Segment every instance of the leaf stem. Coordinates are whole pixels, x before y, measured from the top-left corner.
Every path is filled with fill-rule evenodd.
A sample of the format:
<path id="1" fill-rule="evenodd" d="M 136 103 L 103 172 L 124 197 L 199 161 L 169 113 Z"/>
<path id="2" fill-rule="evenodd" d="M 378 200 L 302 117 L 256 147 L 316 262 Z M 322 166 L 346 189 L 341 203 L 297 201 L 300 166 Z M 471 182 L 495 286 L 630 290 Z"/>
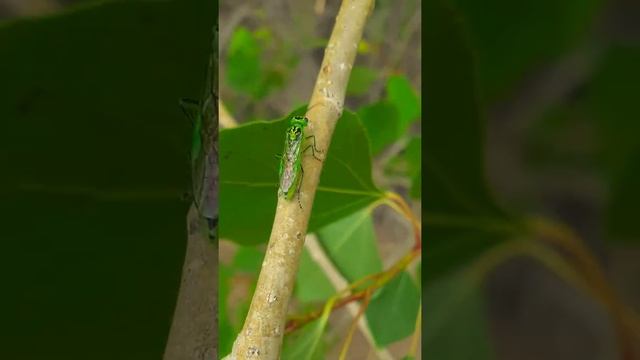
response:
<path id="1" fill-rule="evenodd" d="M 354 332 L 359 319 L 361 318 L 365 311 L 368 306 L 371 296 L 371 290 L 365 290 L 363 301 L 360 307 L 360 309 L 351 325 L 348 333 L 343 345 L 340 353 L 339 360 L 345 360 L 349 347 L 351 343 Z"/>

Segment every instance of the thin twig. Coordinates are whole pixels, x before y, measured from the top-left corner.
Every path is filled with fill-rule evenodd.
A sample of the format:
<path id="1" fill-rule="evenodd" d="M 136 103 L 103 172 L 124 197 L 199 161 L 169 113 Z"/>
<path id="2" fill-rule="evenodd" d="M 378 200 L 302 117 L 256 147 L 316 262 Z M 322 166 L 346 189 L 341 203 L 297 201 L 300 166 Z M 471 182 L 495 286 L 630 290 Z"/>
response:
<path id="1" fill-rule="evenodd" d="M 232 352 L 229 357 L 233 359 L 264 359 L 277 360 L 280 355 L 288 305 L 292 293 L 312 206 L 323 164 L 310 157 L 303 157 L 304 176 L 299 193 L 301 210 L 297 202 L 279 198 L 269 243 L 257 284 L 243 328 L 234 343 Z M 308 130 L 310 134 L 315 136 L 317 146 L 328 153 L 331 138 L 337 121 L 342 113 L 346 89 L 366 20 L 373 6 L 373 0 L 344 0 L 341 6 L 325 54 L 311 99 L 307 116 L 310 120 Z"/>
<path id="2" fill-rule="evenodd" d="M 339 356 L 339 360 L 344 360 L 347 354 L 355 331 L 356 321 L 354 321 L 351 325 L 346 338 L 344 342 Z M 366 289 L 365 293 L 364 298 L 357 313 L 355 318 L 358 323 L 362 316 L 365 312 L 368 306 L 369 302 L 371 298 L 371 291 Z"/>

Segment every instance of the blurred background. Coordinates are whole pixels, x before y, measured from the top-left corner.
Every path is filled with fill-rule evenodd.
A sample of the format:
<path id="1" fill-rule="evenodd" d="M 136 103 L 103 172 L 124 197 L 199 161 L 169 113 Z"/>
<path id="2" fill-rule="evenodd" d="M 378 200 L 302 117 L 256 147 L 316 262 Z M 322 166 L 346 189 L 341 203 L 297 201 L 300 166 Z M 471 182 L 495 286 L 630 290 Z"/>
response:
<path id="1" fill-rule="evenodd" d="M 220 86 L 227 108 L 240 121 L 275 118 L 282 116 L 296 106 L 306 103 L 311 92 L 340 1 L 299 1 L 271 0 L 258 7 L 251 1 L 224 1 L 220 3 L 220 38 L 219 45 L 222 53 Z M 421 87 L 420 64 L 420 3 L 416 1 L 378 1 L 373 15 L 368 21 L 349 85 L 346 107 L 355 110 L 384 96 L 386 80 L 393 74 L 402 74 L 408 79 L 415 90 Z M 237 75 L 241 68 L 244 77 Z"/>
<path id="2" fill-rule="evenodd" d="M 636 224 L 640 209 L 640 125 L 637 98 L 640 93 L 640 4 L 636 1 L 483 1 L 430 1 L 425 13 L 423 40 L 423 78 L 426 148 L 423 153 L 434 173 L 424 172 L 426 197 L 423 205 L 425 213 L 425 315 L 426 349 L 430 348 L 442 358 L 553 359 L 640 359 L 638 317 L 640 309 L 640 233 Z M 626 330 L 620 331 L 617 319 L 603 305 L 548 263 L 552 256 L 511 256 L 491 264 L 489 273 L 473 259 L 489 260 L 486 250 L 500 248 L 500 239 L 542 239 L 570 237 L 517 230 L 498 230 L 496 226 L 520 226 L 519 220 L 533 216 L 552 221 L 556 230 L 567 224 L 596 259 L 619 300 L 618 307 L 625 308 Z M 443 275 L 445 267 L 451 273 L 460 268 L 483 274 L 479 294 L 468 290 L 465 305 L 451 305 L 442 299 L 445 285 L 455 287 L 455 276 Z M 453 188 L 483 209 L 459 210 L 459 214 L 476 218 L 468 223 L 448 228 L 433 213 L 451 210 L 451 202 L 439 195 Z M 463 331 L 450 324 L 429 328 L 430 303 L 432 311 L 449 313 L 449 322 L 464 321 L 468 328 L 489 328 L 489 338 L 480 330 Z M 553 248 L 566 264 L 575 260 L 575 255 L 556 243 Z M 451 175 L 446 186 L 427 180 L 435 175 L 435 165 L 441 166 L 439 174 Z M 429 282 L 442 278 L 439 288 L 430 292 Z M 454 351 L 454 345 L 465 342 L 467 350 Z M 478 174 L 489 183 L 485 191 L 483 181 L 470 179 Z M 588 278 L 587 271 L 578 270 L 579 275 Z M 452 144 L 438 140 L 445 135 Z M 471 108 L 469 115 L 458 107 Z M 458 165 L 447 165 L 446 161 L 458 161 Z"/>

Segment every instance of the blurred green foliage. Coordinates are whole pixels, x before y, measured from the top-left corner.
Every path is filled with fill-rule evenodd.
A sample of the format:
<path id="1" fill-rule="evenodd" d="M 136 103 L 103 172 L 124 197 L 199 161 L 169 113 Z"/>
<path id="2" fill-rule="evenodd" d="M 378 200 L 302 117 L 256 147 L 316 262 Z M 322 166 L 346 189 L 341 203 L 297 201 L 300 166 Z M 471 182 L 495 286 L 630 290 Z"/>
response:
<path id="1" fill-rule="evenodd" d="M 425 286 L 422 299 L 424 309 L 429 321 L 424 321 L 422 332 L 422 346 L 427 356 L 435 358 L 458 359 L 472 359 L 485 360 L 496 359 L 492 348 L 485 306 L 484 294 L 478 284 L 474 282 L 468 271 L 456 271 L 432 282 Z"/>
<path id="2" fill-rule="evenodd" d="M 640 230 L 637 225 L 636 216 L 640 211 L 640 155 L 640 110 L 637 99 L 640 89 L 640 45 L 634 47 L 614 45 L 607 52 L 594 75 L 592 81 L 588 86 L 586 100 L 588 109 L 593 117 L 598 137 L 597 151 L 610 186 L 611 197 L 607 206 L 607 230 L 611 240 L 621 240 L 629 242 L 640 242 Z"/>
<path id="3" fill-rule="evenodd" d="M 423 156 L 425 202 L 423 207 L 426 238 L 423 295 L 425 316 L 433 320 L 424 324 L 423 344 L 427 357 L 455 359 L 490 359 L 495 358 L 490 343 L 488 335 L 484 294 L 473 274 L 475 261 L 484 256 L 486 251 L 506 241 L 529 235 L 515 216 L 498 204 L 484 179 L 484 149 L 488 145 L 495 149 L 505 148 L 483 143 L 485 114 L 497 115 L 494 123 L 515 133 L 523 123 L 522 158 L 515 158 L 521 171 L 528 171 L 530 193 L 521 196 L 529 201 L 519 205 L 527 211 L 553 212 L 549 195 L 559 195 L 563 188 L 584 197 L 582 204 L 602 209 L 606 227 L 605 239 L 614 247 L 619 240 L 630 242 L 640 239 L 633 217 L 639 212 L 640 192 L 636 189 L 640 181 L 640 141 L 635 98 L 640 92 L 639 45 L 626 41 L 625 46 L 601 40 L 610 30 L 595 20 L 603 15 L 601 1 L 548 1 L 508 3 L 504 1 L 478 2 L 462 0 L 431 0 L 423 3 L 424 31 L 423 45 L 426 56 L 423 60 L 425 106 L 428 110 L 428 120 L 422 123 L 425 140 Z M 526 103 L 526 99 L 510 97 L 529 85 L 527 81 L 537 74 L 561 61 L 580 55 L 587 64 L 593 57 L 594 69 L 564 94 L 540 111 L 541 116 L 526 123 L 513 115 L 514 125 L 503 120 L 500 112 L 511 101 Z M 599 189 L 593 184 L 604 185 L 604 204 L 601 195 L 583 189 Z M 597 51 L 573 54 L 583 46 Z M 507 171 L 493 176 L 511 178 Z M 518 140 L 509 139 L 518 147 Z M 497 187 L 497 195 L 504 195 Z"/>
<path id="4" fill-rule="evenodd" d="M 347 88 L 347 96 L 355 96 L 367 94 L 371 87 L 379 76 L 378 71 L 375 69 L 368 68 L 363 66 L 354 66 L 352 70 Z"/>
<path id="5" fill-rule="evenodd" d="M 491 102 L 504 95 L 520 81 L 526 73 L 542 62 L 554 60 L 574 47 L 585 38 L 601 4 L 602 0 L 570 0 L 560 1 L 550 0 L 513 2 L 506 0 L 493 0 L 481 2 L 473 0 L 445 0 L 457 9 L 462 20 L 465 34 L 475 52 L 481 99 L 485 102 Z"/>
<path id="6" fill-rule="evenodd" d="M 478 358 L 490 358 L 486 353 L 488 344 L 486 324 L 481 321 L 483 309 L 475 302 L 467 303 L 466 292 L 471 293 L 467 283 L 459 283 L 454 279 L 447 280 L 452 272 L 463 272 L 472 261 L 494 245 L 505 240 L 514 226 L 509 216 L 497 206 L 485 181 L 483 167 L 483 118 L 478 108 L 473 69 L 473 58 L 467 41 L 453 10 L 442 1 L 427 1 L 423 8 L 425 29 L 423 42 L 424 52 L 431 55 L 423 59 L 425 108 L 429 109 L 429 119 L 422 124 L 425 141 L 423 159 L 425 202 L 423 206 L 423 220 L 426 233 L 424 262 L 428 265 L 422 268 L 423 296 L 426 317 L 433 321 L 426 321 L 423 334 L 424 350 L 428 357 L 455 359 Z M 437 287 L 451 288 L 460 293 L 455 296 L 446 294 Z M 459 301 L 469 304 L 464 310 L 449 308 Z M 460 331 L 460 321 L 464 323 L 465 331 Z M 451 322 L 450 316 L 457 316 L 458 321 Z"/>
<path id="7" fill-rule="evenodd" d="M 429 235 L 429 240 L 425 242 L 425 261 L 430 265 L 424 268 L 423 281 L 431 282 L 435 277 L 466 263 L 482 252 L 505 238 L 504 232 L 512 230 L 513 225 L 509 217 L 497 206 L 485 181 L 483 167 L 483 120 L 477 106 L 473 76 L 472 58 L 468 46 L 451 10 L 436 1 L 431 1 L 424 11 L 429 22 L 423 44 L 426 52 L 433 55 L 424 59 L 425 105 L 429 110 L 429 121 L 423 122 L 423 131 L 426 137 L 423 154 L 423 170 L 425 197 L 430 199 L 423 204 L 425 230 Z"/>
<path id="8" fill-rule="evenodd" d="M 294 66 L 297 59 L 284 51 L 279 52 L 273 56 L 269 56 L 272 52 L 268 51 L 275 39 L 268 29 L 261 29 L 253 32 L 243 27 L 237 27 L 233 34 L 228 47 L 226 60 L 227 68 L 226 81 L 235 91 L 250 96 L 254 102 L 267 96 L 274 90 L 281 88 L 285 83 L 289 68 Z"/>

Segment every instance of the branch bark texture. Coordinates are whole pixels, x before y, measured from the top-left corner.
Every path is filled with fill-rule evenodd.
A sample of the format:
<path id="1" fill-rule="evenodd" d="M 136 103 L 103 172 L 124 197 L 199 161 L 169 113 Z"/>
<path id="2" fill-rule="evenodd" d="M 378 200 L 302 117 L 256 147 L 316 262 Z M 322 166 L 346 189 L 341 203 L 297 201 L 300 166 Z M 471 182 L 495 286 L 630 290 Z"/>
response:
<path id="1" fill-rule="evenodd" d="M 189 233 L 180 289 L 173 320 L 163 359 L 168 360 L 217 360 L 217 315 L 218 255 L 216 246 L 206 236 L 207 230 L 202 228 L 203 224 L 196 209 L 193 205 L 188 216 L 188 229 Z"/>
<path id="2" fill-rule="evenodd" d="M 262 268 L 248 314 L 242 330 L 236 339 L 229 359 L 279 359 L 282 345 L 288 305 L 292 292 L 307 229 L 316 189 L 318 185 L 323 163 L 304 155 L 302 162 L 304 175 L 300 191 L 301 209 L 297 201 L 289 201 L 279 198 L 273 226 Z M 342 113 L 346 89 L 366 20 L 374 5 L 374 0 L 344 0 L 341 5 L 324 57 L 310 101 L 306 116 L 309 120 L 308 135 L 315 135 L 317 148 L 324 150 L 324 156 L 331 156 L 328 152 L 331 138 L 338 119 Z"/>

